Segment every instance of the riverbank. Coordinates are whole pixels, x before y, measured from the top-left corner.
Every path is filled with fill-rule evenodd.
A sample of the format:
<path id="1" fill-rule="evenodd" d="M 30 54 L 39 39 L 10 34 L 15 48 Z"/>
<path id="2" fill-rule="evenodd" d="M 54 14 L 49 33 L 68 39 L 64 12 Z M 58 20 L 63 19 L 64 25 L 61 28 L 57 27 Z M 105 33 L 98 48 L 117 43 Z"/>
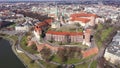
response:
<path id="1" fill-rule="evenodd" d="M 1 48 L 0 49 L 1 50 L 0 54 L 2 54 L 0 58 L 1 61 L 0 62 L 1 63 L 3 64 L 0 64 L 0 67 L 7 68 L 26 68 L 24 64 L 23 65 L 23 61 L 22 63 L 21 61 L 16 54 L 15 54 L 13 50 L 13 46 L 15 43 L 13 40 L 6 36 L 0 36 L 1 38 L 0 42 L 1 46 L 0 44 Z"/>
<path id="2" fill-rule="evenodd" d="M 12 51 L 17 57 L 20 61 L 25 67 L 26 68 L 27 68 L 27 66 L 24 62 L 18 55 L 16 51 L 16 49 L 15 45 L 16 41 L 8 36 L 1 36 L 0 37 L 2 37 L 2 39 L 4 39 L 8 41 L 9 41 Z"/>
<path id="3" fill-rule="evenodd" d="M 37 68 L 41 68 L 38 63 L 34 62 L 33 61 L 29 56 L 24 53 L 24 51 L 20 53 L 16 50 L 18 50 L 18 45 L 17 47 L 18 43 L 18 37 L 17 36 L 13 36 L 5 35 L 6 36 L 1 36 L 3 37 L 12 43 L 11 45 L 14 45 L 11 47 L 14 52 L 18 58 L 19 58 L 26 68 L 35 68 L 33 67 Z M 10 39 L 11 39 L 11 40 L 10 41 Z"/>

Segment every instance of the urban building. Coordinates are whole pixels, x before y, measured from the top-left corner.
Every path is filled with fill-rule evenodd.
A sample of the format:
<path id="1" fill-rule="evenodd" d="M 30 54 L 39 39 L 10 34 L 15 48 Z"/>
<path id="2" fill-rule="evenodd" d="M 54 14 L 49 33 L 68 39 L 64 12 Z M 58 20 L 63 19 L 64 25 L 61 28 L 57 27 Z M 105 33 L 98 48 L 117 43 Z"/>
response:
<path id="1" fill-rule="evenodd" d="M 108 61 L 112 63 L 117 65 L 120 64 L 120 31 L 117 31 L 117 34 L 113 37 L 112 41 L 108 46 L 105 51 L 104 58 Z"/>
<path id="2" fill-rule="evenodd" d="M 33 23 L 31 21 L 27 21 L 22 24 L 18 24 L 20 25 L 15 26 L 15 30 L 17 31 L 21 31 L 26 32 L 31 31 L 29 30 L 33 27 Z"/>

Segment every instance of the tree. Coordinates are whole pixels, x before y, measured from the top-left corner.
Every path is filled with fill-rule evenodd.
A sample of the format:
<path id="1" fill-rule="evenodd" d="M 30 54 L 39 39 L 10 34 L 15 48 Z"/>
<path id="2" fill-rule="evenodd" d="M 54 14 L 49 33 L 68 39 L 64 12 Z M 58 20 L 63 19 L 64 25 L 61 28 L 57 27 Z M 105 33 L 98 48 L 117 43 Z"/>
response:
<path id="1" fill-rule="evenodd" d="M 40 51 L 40 52 L 42 56 L 43 59 L 45 59 L 45 61 L 49 62 L 50 60 L 50 58 L 52 54 L 52 52 L 49 48 L 45 47 Z"/>
<path id="2" fill-rule="evenodd" d="M 41 20 L 39 21 L 45 21 L 43 20 L 47 19 L 51 18 L 46 15 L 43 15 L 38 13 L 34 13 L 29 11 L 26 12 L 22 10 L 21 11 L 17 12 L 19 11 L 14 11 L 14 12 L 22 14 L 26 17 L 30 17 L 33 18 Z"/>
<path id="3" fill-rule="evenodd" d="M 66 48 L 62 50 L 59 50 L 57 53 L 57 55 L 61 58 L 62 62 L 66 62 L 67 60 Z"/>
<path id="4" fill-rule="evenodd" d="M 37 50 L 37 46 L 34 44 L 30 46 L 32 48 L 30 49 Z"/>
<path id="5" fill-rule="evenodd" d="M 76 28 L 76 31 L 77 33 L 80 28 L 82 26 L 78 23 L 75 24 Z"/>
<path id="6" fill-rule="evenodd" d="M 35 61 L 36 60 L 31 60 L 30 63 L 34 63 Z"/>
<path id="7" fill-rule="evenodd" d="M 118 22 L 120 22 L 120 15 L 119 13 L 117 18 Z"/>
<path id="8" fill-rule="evenodd" d="M 105 27 L 108 28 L 112 22 L 112 19 L 110 18 L 105 21 L 105 25 L 104 29 Z"/>
<path id="9" fill-rule="evenodd" d="M 75 58 L 79 58 L 77 57 L 81 58 L 82 57 L 81 53 L 81 49 L 76 47 L 64 47 L 64 49 L 63 50 L 59 50 L 57 53 L 57 55 L 61 58 L 62 62 L 66 62 L 68 59 Z"/>
<path id="10" fill-rule="evenodd" d="M 116 68 L 120 68 L 120 60 L 115 60 L 115 64 Z"/>
<path id="11" fill-rule="evenodd" d="M 62 68 L 62 65 L 58 65 L 57 68 Z"/>

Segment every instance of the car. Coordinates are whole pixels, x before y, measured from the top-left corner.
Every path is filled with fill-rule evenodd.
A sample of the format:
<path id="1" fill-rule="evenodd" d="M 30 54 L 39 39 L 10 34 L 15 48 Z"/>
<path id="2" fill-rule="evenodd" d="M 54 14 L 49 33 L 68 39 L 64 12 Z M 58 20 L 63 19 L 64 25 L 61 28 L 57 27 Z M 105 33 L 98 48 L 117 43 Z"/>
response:
<path id="1" fill-rule="evenodd" d="M 71 68 L 75 68 L 75 65 L 73 64 L 72 63 Z"/>

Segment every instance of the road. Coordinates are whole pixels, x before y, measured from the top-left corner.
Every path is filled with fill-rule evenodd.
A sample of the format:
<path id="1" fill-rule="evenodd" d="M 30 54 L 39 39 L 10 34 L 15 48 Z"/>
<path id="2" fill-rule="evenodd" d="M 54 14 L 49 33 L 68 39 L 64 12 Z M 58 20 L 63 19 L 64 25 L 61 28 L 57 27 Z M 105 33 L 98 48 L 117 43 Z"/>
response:
<path id="1" fill-rule="evenodd" d="M 33 54 L 29 53 L 21 48 L 20 43 L 20 42 L 22 38 L 25 34 L 26 33 L 20 33 L 22 34 L 17 34 L 19 35 L 18 38 L 18 43 L 16 47 L 17 49 L 23 52 L 28 56 L 30 57 L 28 58 L 32 58 L 30 59 L 35 60 L 35 62 L 39 64 L 41 66 L 39 67 L 46 68 L 37 60 L 41 59 L 39 57 Z"/>

